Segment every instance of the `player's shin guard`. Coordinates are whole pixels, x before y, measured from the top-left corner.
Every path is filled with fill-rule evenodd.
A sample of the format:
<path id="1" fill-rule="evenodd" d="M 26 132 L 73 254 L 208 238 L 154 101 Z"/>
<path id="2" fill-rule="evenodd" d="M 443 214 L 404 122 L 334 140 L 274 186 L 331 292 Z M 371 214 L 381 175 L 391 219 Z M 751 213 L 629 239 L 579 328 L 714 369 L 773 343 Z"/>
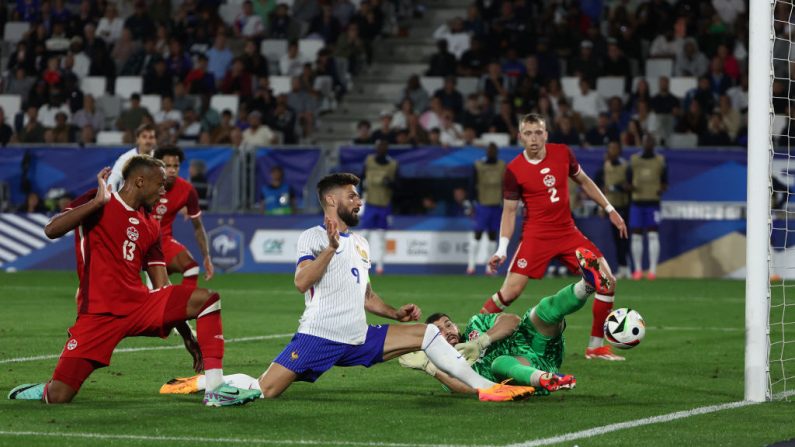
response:
<path id="1" fill-rule="evenodd" d="M 609 313 L 612 311 L 614 299 L 614 295 L 601 294 L 597 293 L 593 301 L 592 310 L 592 314 L 593 318 L 592 323 L 591 336 L 589 344 L 589 348 L 598 347 L 602 345 L 604 323 Z"/>
<path id="2" fill-rule="evenodd" d="M 531 366 L 522 364 L 515 356 L 504 355 L 498 357 L 492 362 L 491 369 L 495 376 L 500 380 L 513 379 L 516 384 L 528 386 L 538 386 L 538 379 L 535 380 L 535 384 L 532 383 L 534 374 L 540 376 L 543 372 Z"/>
<path id="3" fill-rule="evenodd" d="M 543 298 L 535 308 L 535 314 L 542 320 L 547 323 L 554 324 L 560 323 L 565 317 L 577 311 L 583 307 L 586 301 L 577 297 L 574 291 L 574 285 L 569 285 L 559 291 L 554 295 Z"/>
<path id="4" fill-rule="evenodd" d="M 207 384 L 206 390 L 213 390 L 223 383 L 222 361 L 224 353 L 224 344 L 221 315 L 220 311 L 221 309 L 220 297 L 217 293 L 213 293 L 201 308 L 196 319 L 197 339 L 203 357 Z"/>
<path id="5" fill-rule="evenodd" d="M 510 301 L 507 301 L 502 294 L 500 290 L 484 302 L 484 303 L 480 311 L 481 314 L 485 314 L 498 313 L 502 312 L 504 309 L 510 305 Z"/>
<path id="6" fill-rule="evenodd" d="M 183 279 L 181 284 L 193 287 L 197 286 L 198 277 L 200 270 L 198 264 L 195 262 L 191 261 L 186 267 L 182 274 L 183 275 Z"/>
<path id="7" fill-rule="evenodd" d="M 460 380 L 469 386 L 476 389 L 489 388 L 495 384 L 487 380 L 477 374 L 469 365 L 460 353 L 446 341 L 436 326 L 432 324 L 427 324 L 421 347 L 433 364 L 438 368 L 451 376 Z"/>

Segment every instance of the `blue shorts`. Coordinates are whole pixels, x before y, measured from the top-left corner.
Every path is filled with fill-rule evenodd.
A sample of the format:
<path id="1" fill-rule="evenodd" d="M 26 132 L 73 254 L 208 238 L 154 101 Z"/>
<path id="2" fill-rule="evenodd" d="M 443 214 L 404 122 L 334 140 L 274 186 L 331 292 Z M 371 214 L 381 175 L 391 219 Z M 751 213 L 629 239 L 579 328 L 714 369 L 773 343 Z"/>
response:
<path id="1" fill-rule="evenodd" d="M 296 333 L 290 342 L 276 358 L 275 362 L 294 372 L 298 375 L 297 381 L 314 382 L 325 372 L 335 366 L 362 366 L 369 367 L 375 364 L 383 362 L 383 354 L 384 344 L 389 325 L 369 325 L 364 344 L 358 345 L 353 345 L 332 341 L 321 337 L 300 333 Z"/>
<path id="2" fill-rule="evenodd" d="M 492 206 L 476 204 L 475 213 L 475 224 L 474 231 L 479 232 L 483 231 L 490 232 L 498 232 L 500 228 L 502 212 L 501 206 L 497 205 L 490 205 Z"/>
<path id="3" fill-rule="evenodd" d="M 364 214 L 361 219 L 360 226 L 361 229 L 388 229 L 389 219 L 391 216 L 391 206 L 381 206 L 366 204 L 365 207 Z"/>
<path id="4" fill-rule="evenodd" d="M 629 212 L 629 225 L 630 229 L 644 229 L 652 227 L 658 227 L 661 220 L 660 205 L 645 205 L 631 204 Z"/>

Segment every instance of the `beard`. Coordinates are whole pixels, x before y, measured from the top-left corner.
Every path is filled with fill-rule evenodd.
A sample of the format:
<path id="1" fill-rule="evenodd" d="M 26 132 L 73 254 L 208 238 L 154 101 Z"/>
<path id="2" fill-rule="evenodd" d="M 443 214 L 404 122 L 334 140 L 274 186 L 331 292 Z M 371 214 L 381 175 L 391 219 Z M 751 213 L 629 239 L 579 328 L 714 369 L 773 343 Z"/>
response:
<path id="1" fill-rule="evenodd" d="M 347 210 L 340 208 L 338 210 L 338 216 L 346 225 L 350 227 L 354 227 L 358 225 L 360 219 L 358 215 L 351 210 Z"/>

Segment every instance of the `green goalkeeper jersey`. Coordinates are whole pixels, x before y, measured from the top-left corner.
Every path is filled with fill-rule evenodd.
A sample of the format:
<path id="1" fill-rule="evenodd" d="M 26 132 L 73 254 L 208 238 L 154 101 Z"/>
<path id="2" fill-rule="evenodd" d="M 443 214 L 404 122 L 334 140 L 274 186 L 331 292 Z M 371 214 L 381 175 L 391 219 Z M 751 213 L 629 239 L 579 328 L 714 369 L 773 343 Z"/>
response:
<path id="1" fill-rule="evenodd" d="M 492 362 L 498 357 L 504 355 L 527 358 L 531 366 L 547 372 L 557 372 L 563 360 L 564 350 L 564 339 L 562 333 L 554 337 L 547 337 L 537 332 L 530 319 L 531 309 L 524 314 L 515 332 L 506 338 L 491 344 L 479 360 L 472 365 L 473 369 L 482 376 L 492 381 L 498 381 L 491 369 Z M 462 335 L 462 342 L 473 340 L 493 327 L 499 314 L 477 314 L 470 319 Z"/>

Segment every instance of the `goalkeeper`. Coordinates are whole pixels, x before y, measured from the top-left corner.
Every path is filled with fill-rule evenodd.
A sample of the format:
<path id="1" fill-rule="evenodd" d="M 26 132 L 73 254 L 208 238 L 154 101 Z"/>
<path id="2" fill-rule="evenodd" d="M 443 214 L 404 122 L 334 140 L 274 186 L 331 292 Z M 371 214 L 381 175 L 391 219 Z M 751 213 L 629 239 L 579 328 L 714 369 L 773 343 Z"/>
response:
<path id="1" fill-rule="evenodd" d="M 576 252 L 581 268 L 583 278 L 579 282 L 566 286 L 555 294 L 541 299 L 538 305 L 528 310 L 521 318 L 511 314 L 479 314 L 472 316 L 462 334 L 445 313 L 432 314 L 425 322 L 435 324 L 448 342 L 454 345 L 466 358 L 478 374 L 492 381 L 512 379 L 516 384 L 536 387 L 536 394 L 544 394 L 562 389 L 573 389 L 576 384 L 575 376 L 559 374 L 559 369 L 563 361 L 565 316 L 573 313 L 583 307 L 587 299 L 595 290 L 597 281 L 603 282 L 608 280 L 600 270 L 597 257 L 587 249 L 579 248 Z M 402 366 L 424 371 L 438 380 L 453 392 L 472 393 L 477 392 L 462 382 L 437 369 L 421 351 L 402 355 L 399 360 Z"/>

